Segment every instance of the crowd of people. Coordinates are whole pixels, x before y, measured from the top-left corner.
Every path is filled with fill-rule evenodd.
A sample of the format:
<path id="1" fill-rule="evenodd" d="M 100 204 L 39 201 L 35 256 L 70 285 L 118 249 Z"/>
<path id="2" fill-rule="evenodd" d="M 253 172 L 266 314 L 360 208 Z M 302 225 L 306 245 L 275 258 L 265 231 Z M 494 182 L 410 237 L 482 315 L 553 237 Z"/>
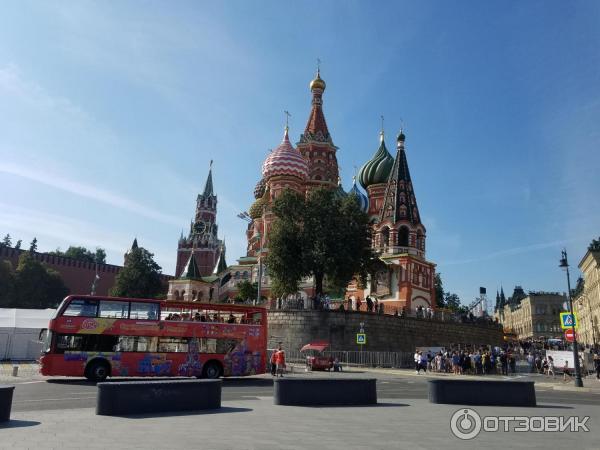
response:
<path id="1" fill-rule="evenodd" d="M 557 368 L 553 357 L 540 351 L 521 353 L 523 346 L 510 344 L 502 348 L 496 347 L 492 348 L 483 346 L 477 349 L 449 350 L 434 352 L 424 352 L 416 350 L 414 356 L 415 369 L 417 374 L 428 371 L 440 373 L 452 373 L 458 375 L 513 375 L 517 373 L 517 360 L 524 360 L 527 364 L 527 371 L 555 378 L 558 369 L 562 374 L 564 381 L 568 381 L 573 375 L 574 367 L 570 366 L 566 359 L 561 366 Z M 596 378 L 600 381 L 600 351 L 596 351 L 593 355 L 593 368 L 586 367 L 582 351 L 579 356 L 581 368 L 584 374 L 593 370 L 596 374 Z"/>

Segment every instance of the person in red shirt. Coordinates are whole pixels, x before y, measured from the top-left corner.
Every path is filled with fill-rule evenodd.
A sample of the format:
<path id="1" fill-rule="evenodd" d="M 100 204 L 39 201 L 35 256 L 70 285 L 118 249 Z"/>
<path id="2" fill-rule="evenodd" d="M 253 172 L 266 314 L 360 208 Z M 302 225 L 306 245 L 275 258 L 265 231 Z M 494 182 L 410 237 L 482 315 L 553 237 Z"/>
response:
<path id="1" fill-rule="evenodd" d="M 277 361 L 277 354 L 279 350 L 278 349 L 274 349 L 271 355 L 270 362 L 271 367 L 270 368 L 271 375 L 274 376 L 276 375 Z"/>
<path id="2" fill-rule="evenodd" d="M 285 369 L 285 352 L 281 349 L 280 348 L 276 355 L 277 372 L 277 376 L 278 375 L 282 377 Z"/>

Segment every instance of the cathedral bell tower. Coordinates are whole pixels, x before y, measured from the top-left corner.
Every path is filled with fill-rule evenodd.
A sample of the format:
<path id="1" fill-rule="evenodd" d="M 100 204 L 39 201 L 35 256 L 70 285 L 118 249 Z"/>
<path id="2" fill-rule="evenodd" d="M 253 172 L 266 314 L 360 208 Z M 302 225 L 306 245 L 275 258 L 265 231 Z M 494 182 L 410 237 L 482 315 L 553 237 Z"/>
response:
<path id="1" fill-rule="evenodd" d="M 334 145 L 326 123 L 322 107 L 322 98 L 326 85 L 320 76 L 320 70 L 317 70 L 316 78 L 311 81 L 310 88 L 312 95 L 312 106 L 310 115 L 305 130 L 297 144 L 297 148 L 308 164 L 309 170 L 309 176 L 306 184 L 308 189 L 319 187 L 324 187 L 336 189 L 338 185 L 339 172 L 336 152 L 338 148 Z"/>
<path id="2" fill-rule="evenodd" d="M 205 185 L 203 193 L 197 196 L 196 211 L 193 219 L 190 224 L 188 236 L 184 238 L 183 231 L 180 237 L 178 245 L 176 271 L 175 276 L 180 276 L 192 253 L 201 276 L 206 276 L 212 273 L 219 258 L 222 246 L 222 241 L 218 239 L 218 225 L 216 224 L 217 202 L 217 197 L 214 193 L 213 189 L 212 170 L 212 162 L 211 160 L 208 176 Z"/>

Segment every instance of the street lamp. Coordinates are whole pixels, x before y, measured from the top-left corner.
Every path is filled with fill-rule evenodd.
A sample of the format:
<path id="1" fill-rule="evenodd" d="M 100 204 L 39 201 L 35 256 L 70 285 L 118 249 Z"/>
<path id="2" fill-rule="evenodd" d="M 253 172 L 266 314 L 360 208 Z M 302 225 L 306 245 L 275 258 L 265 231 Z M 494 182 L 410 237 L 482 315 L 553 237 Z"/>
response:
<path id="1" fill-rule="evenodd" d="M 570 310 L 573 319 L 571 326 L 573 334 L 573 351 L 575 374 L 575 387 L 583 387 L 583 383 L 581 373 L 579 361 L 578 346 L 575 330 L 575 315 L 571 295 L 570 279 L 569 268 L 566 249 L 561 251 L 561 257 L 559 267 L 560 267 L 566 270 L 567 277 L 568 291 L 568 298 Z"/>
<path id="2" fill-rule="evenodd" d="M 261 298 L 262 280 L 262 264 L 261 255 L 263 246 L 262 243 L 262 235 L 259 234 L 260 243 L 260 247 L 258 257 L 258 272 L 257 289 L 258 287 L 257 298 L 253 302 L 255 305 L 260 303 Z M 244 211 L 236 215 L 237 217 L 245 221 L 249 224 L 253 221 L 248 212 Z"/>

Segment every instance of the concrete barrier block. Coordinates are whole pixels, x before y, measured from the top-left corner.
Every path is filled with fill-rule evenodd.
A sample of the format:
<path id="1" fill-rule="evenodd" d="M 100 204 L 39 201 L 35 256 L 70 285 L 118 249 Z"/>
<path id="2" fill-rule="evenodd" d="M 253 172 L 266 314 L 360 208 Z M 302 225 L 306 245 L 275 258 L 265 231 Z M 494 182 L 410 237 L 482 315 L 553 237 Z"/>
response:
<path id="1" fill-rule="evenodd" d="M 443 404 L 476 405 L 485 406 L 536 406 L 536 398 L 534 386 L 534 382 L 510 381 L 457 380 L 449 379 L 429 380 L 429 399 L 430 403 Z"/>
<path id="2" fill-rule="evenodd" d="M 329 378 L 275 378 L 274 383 L 274 404 L 279 405 L 313 406 L 368 405 L 377 404 L 376 379 L 351 379 Z"/>
<path id="3" fill-rule="evenodd" d="M 96 414 L 113 416 L 121 415 L 216 409 L 221 408 L 221 392 L 222 384 L 221 380 L 150 380 L 148 381 L 113 382 L 98 383 Z"/>
<path id="4" fill-rule="evenodd" d="M 0 422 L 10 421 L 10 416 L 12 405 L 12 399 L 15 386 L 0 385 Z"/>

